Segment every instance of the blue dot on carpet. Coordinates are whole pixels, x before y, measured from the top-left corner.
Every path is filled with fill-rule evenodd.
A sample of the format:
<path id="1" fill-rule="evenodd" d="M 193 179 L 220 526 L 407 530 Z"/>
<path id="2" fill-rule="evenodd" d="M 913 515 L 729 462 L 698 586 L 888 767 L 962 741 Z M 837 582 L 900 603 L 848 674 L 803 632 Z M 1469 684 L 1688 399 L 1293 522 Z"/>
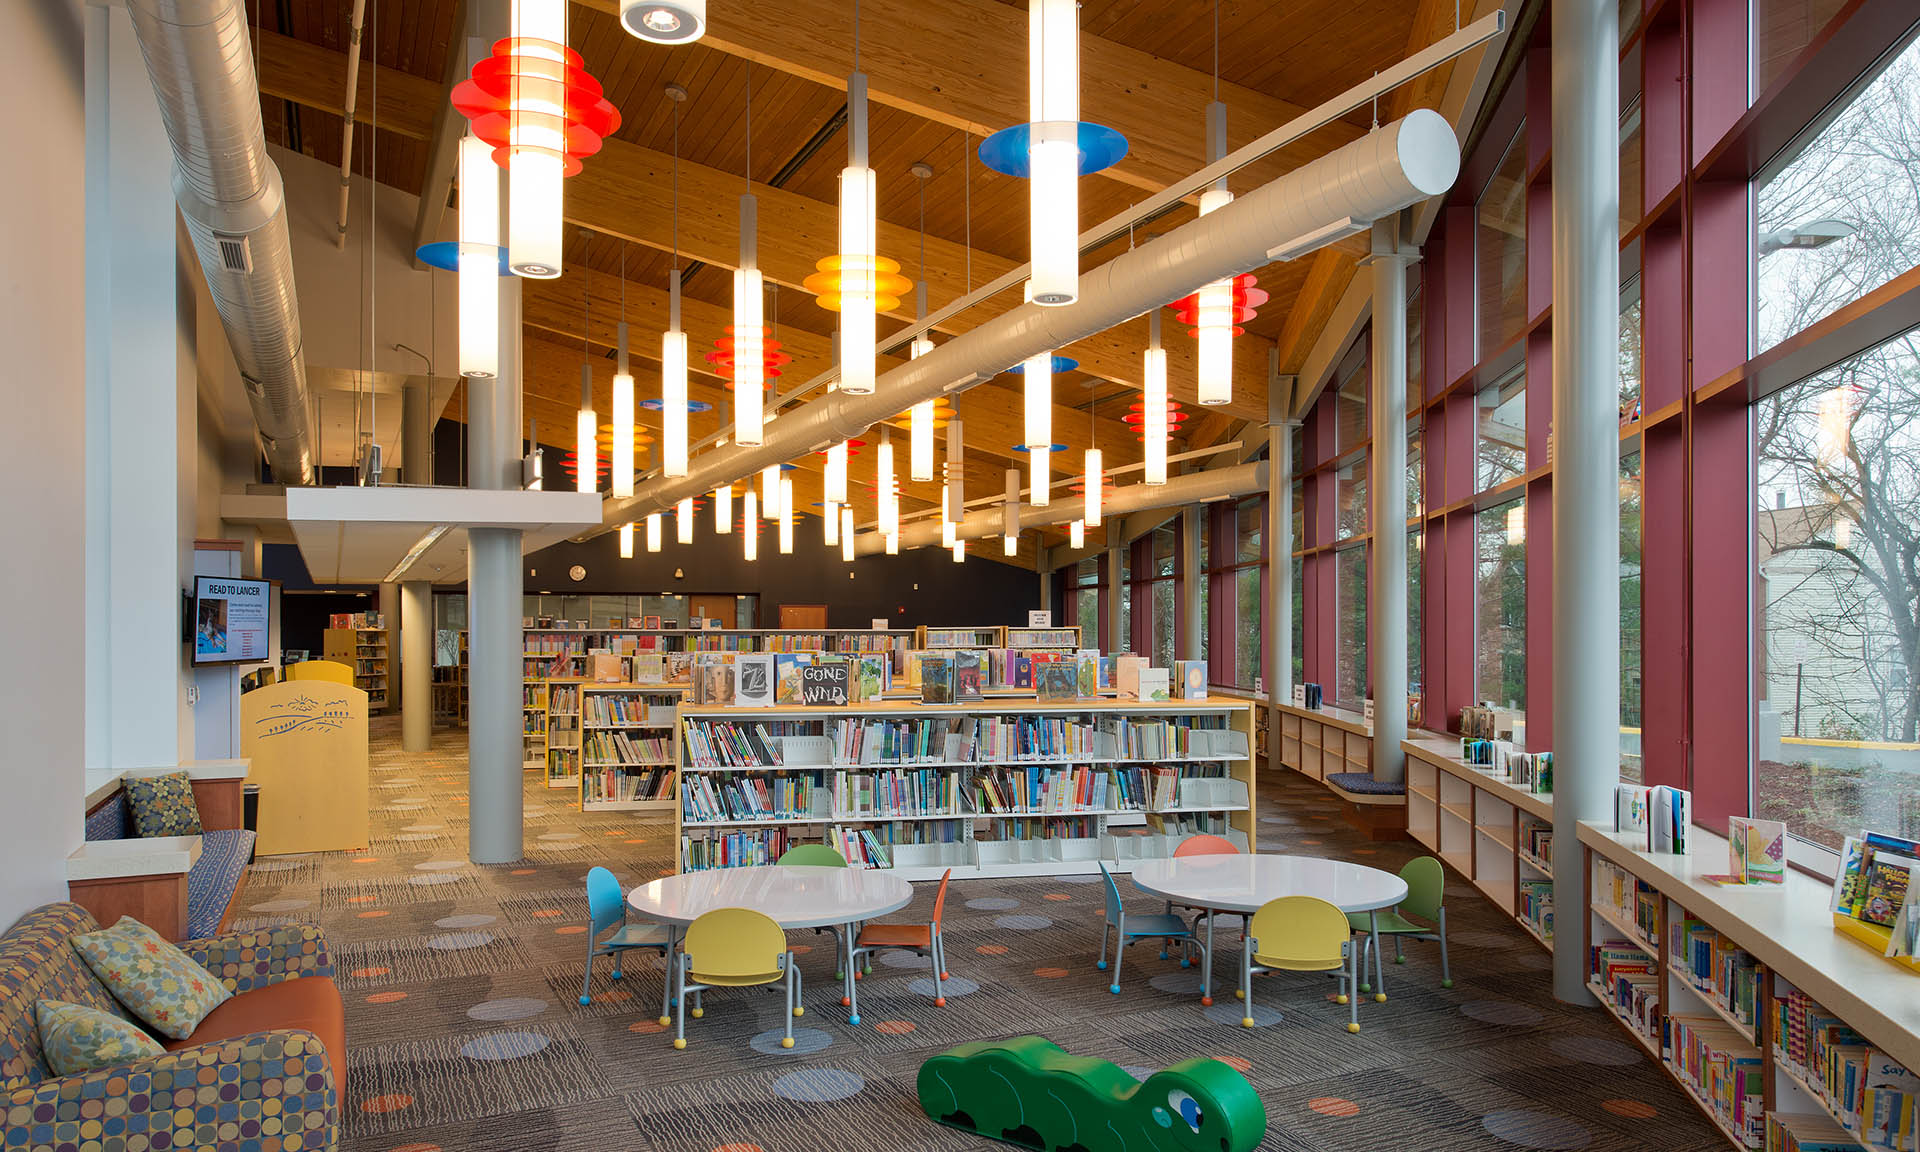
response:
<path id="1" fill-rule="evenodd" d="M 796 1028 L 793 1033 L 794 1045 L 791 1049 L 780 1047 L 785 1034 L 783 1030 L 769 1030 L 755 1035 L 750 1041 L 750 1046 L 756 1051 L 769 1055 L 807 1055 L 825 1050 L 833 1043 L 831 1034 L 823 1030 L 808 1028 Z"/>
<path id="2" fill-rule="evenodd" d="M 1053 926 L 1053 920 L 1044 916 L 1029 914 L 1014 914 L 995 917 L 994 924 L 1003 929 L 1017 931 L 1032 931 L 1044 929 Z"/>
<path id="3" fill-rule="evenodd" d="M 522 1058 L 536 1054 L 552 1043 L 549 1037 L 538 1033 L 518 1032 L 503 1032 L 483 1035 L 465 1043 L 461 1049 L 463 1055 L 476 1060 L 499 1061 Z"/>
<path id="4" fill-rule="evenodd" d="M 431 937 L 426 942 L 427 946 L 439 950 L 466 950 L 485 946 L 494 940 L 493 935 L 482 932 L 456 932 Z"/>
<path id="5" fill-rule="evenodd" d="M 446 929 L 469 929 L 481 927 L 496 921 L 497 917 L 489 914 L 457 914 L 437 920 L 434 926 Z"/>
<path id="6" fill-rule="evenodd" d="M 1243 1026 L 1243 1020 L 1249 1013 L 1255 1022 L 1254 1028 L 1265 1028 L 1281 1023 L 1286 1017 L 1277 1009 L 1256 1003 L 1249 1012 L 1243 1001 L 1235 1000 L 1227 1003 L 1216 1002 L 1213 1006 L 1203 1009 L 1203 1015 L 1213 1023 L 1228 1025 L 1238 1028 Z"/>
<path id="7" fill-rule="evenodd" d="M 880 963 L 886 967 L 906 969 L 918 968 L 925 970 L 931 963 L 925 958 L 904 950 L 887 950 L 878 957 Z"/>
<path id="8" fill-rule="evenodd" d="M 808 1068 L 785 1074 L 774 1081 L 770 1089 L 775 1095 L 797 1102 L 822 1103 L 846 1099 L 862 1091 L 866 1083 L 863 1077 L 851 1071 L 833 1068 Z"/>
<path id="9" fill-rule="evenodd" d="M 1592 1133 L 1570 1119 L 1548 1113 L 1521 1109 L 1494 1111 L 1483 1117 L 1482 1126 L 1490 1134 L 1500 1139 L 1528 1148 L 1558 1150 L 1573 1150 L 1587 1147 L 1592 1142 Z"/>
<path id="10" fill-rule="evenodd" d="M 487 1021 L 505 1021 L 522 1019 L 541 1014 L 549 1007 L 546 1001 L 536 998 L 512 997 L 484 1001 L 468 1009 L 467 1014 L 471 1019 Z"/>
<path id="11" fill-rule="evenodd" d="M 1020 907 L 1020 901 L 1011 898 L 1001 897 L 983 897 L 967 900 L 965 905 L 970 909 L 982 911 L 1005 911 Z"/>
<path id="12" fill-rule="evenodd" d="M 1515 1002 L 1495 1000 L 1475 1000 L 1462 1005 L 1460 1009 L 1462 1014 L 1484 1023 L 1504 1026 L 1521 1027 L 1537 1025 L 1544 1019 L 1539 1011 L 1526 1005 Z"/>
<path id="13" fill-rule="evenodd" d="M 980 986 L 977 982 L 967 978 L 955 975 L 940 983 L 940 992 L 934 990 L 934 980 L 930 977 L 922 977 L 909 982 L 908 989 L 912 994 L 928 997 L 940 996 L 951 997 L 965 996 L 979 991 Z"/>
<path id="14" fill-rule="evenodd" d="M 465 866 L 465 861 L 449 860 L 430 860 L 413 866 L 416 871 L 447 871 L 461 868 Z"/>
<path id="15" fill-rule="evenodd" d="M 1618 1066 L 1626 1066 L 1638 1063 L 1643 1057 L 1642 1051 L 1633 1045 L 1607 1037 L 1560 1035 L 1550 1041 L 1550 1048 L 1557 1054 L 1579 1063 Z"/>
<path id="16" fill-rule="evenodd" d="M 460 876 L 448 873 L 426 873 L 408 878 L 408 883 L 417 886 L 427 886 L 457 883 L 461 880 Z"/>

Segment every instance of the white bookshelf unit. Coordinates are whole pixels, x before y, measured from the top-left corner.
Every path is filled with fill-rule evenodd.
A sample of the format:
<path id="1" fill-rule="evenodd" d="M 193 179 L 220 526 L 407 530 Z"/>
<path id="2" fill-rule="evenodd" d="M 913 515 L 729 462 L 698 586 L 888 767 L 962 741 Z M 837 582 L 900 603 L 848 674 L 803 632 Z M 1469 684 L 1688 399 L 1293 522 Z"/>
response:
<path id="1" fill-rule="evenodd" d="M 1134 861 L 1169 856 L 1181 838 L 1203 832 L 1222 835 L 1251 852 L 1255 834 L 1251 709 L 1244 702 L 1221 700 L 1036 702 L 1030 698 L 945 705 L 883 700 L 843 707 L 721 708 L 681 705 L 675 741 L 681 796 L 676 825 L 680 871 L 769 861 L 797 842 L 822 841 L 842 850 L 856 866 L 889 867 L 911 881 L 937 879 L 950 867 L 956 878 L 1051 875 L 1131 870 Z M 1171 769 L 1155 796 L 1132 791 L 1144 772 Z"/>
<path id="2" fill-rule="evenodd" d="M 1551 868 L 1552 796 L 1517 786 L 1506 773 L 1467 764 L 1458 755 L 1459 739 L 1425 735 L 1402 742 L 1406 763 L 1408 834 L 1471 882 L 1491 903 L 1512 917 L 1539 943 L 1552 950 L 1554 890 Z"/>
<path id="3" fill-rule="evenodd" d="M 1728 870 L 1727 841 L 1696 825 L 1689 831 L 1693 851 L 1684 855 L 1647 853 L 1602 826 L 1583 821 L 1578 834 L 1594 881 L 1585 901 L 1594 945 L 1586 962 L 1590 987 L 1612 1017 L 1659 1063 L 1736 1148 L 1785 1147 L 1776 1129 L 1797 1128 L 1838 1143 L 1837 1128 L 1863 1152 L 1887 1152 L 1890 1145 L 1870 1138 L 1843 1092 L 1828 1089 L 1822 1062 L 1837 1085 L 1849 1079 L 1845 1061 L 1856 1055 L 1864 1066 L 1920 1069 L 1920 978 L 1836 930 L 1829 912 L 1831 887 L 1791 867 L 1784 885 L 1721 885 L 1703 877 Z M 1703 1089 L 1699 1070 L 1740 1066 L 1741 1078 L 1727 1094 Z M 1600 973 L 1613 957 L 1623 957 L 1610 987 Z M 1835 1040 L 1820 1061 L 1822 1031 Z"/>
<path id="4" fill-rule="evenodd" d="M 677 707 L 685 691 L 681 685 L 582 684 L 580 807 L 582 811 L 671 811 L 677 807 L 674 746 Z"/>

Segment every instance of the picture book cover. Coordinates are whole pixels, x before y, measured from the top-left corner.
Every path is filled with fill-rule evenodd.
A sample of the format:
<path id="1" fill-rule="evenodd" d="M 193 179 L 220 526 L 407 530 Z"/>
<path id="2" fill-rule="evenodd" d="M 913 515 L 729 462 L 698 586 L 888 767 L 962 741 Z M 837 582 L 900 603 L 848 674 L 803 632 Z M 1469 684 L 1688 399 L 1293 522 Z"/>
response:
<path id="1" fill-rule="evenodd" d="M 890 687 L 889 658 L 885 653 L 865 653 L 858 657 L 857 680 L 854 698 L 861 700 L 877 699 Z"/>
<path id="2" fill-rule="evenodd" d="M 1033 662 L 1030 656 L 1023 653 L 1016 653 L 1011 657 L 1010 686 L 1017 688 L 1033 688 Z"/>
<path id="3" fill-rule="evenodd" d="M 1175 663 L 1177 675 L 1176 691 L 1179 698 L 1194 700 L 1206 699 L 1208 694 L 1208 666 L 1206 660 L 1182 660 Z"/>
<path id="4" fill-rule="evenodd" d="M 667 664 L 666 679 L 667 683 L 689 683 L 692 673 L 694 652 L 671 652 L 666 654 Z"/>
<path id="5" fill-rule="evenodd" d="M 1103 690 L 1114 689 L 1116 685 L 1116 663 L 1121 658 L 1117 655 L 1102 655 L 1097 658 L 1097 688 Z"/>
<path id="6" fill-rule="evenodd" d="M 1865 870 L 1861 898 L 1856 915 L 1859 920 L 1891 928 L 1898 914 L 1906 903 L 1912 873 L 1920 861 L 1891 852 L 1881 851 L 1875 853 Z"/>
<path id="7" fill-rule="evenodd" d="M 776 679 L 775 704 L 801 703 L 803 676 L 801 666 L 811 662 L 807 655 L 795 653 L 778 653 L 774 655 Z"/>
<path id="8" fill-rule="evenodd" d="M 1125 655 L 1117 658 L 1115 667 L 1114 686 L 1121 696 L 1138 698 L 1138 679 L 1140 672 L 1148 667 L 1149 661 L 1144 657 Z"/>
<path id="9" fill-rule="evenodd" d="M 954 652 L 953 690 L 955 701 L 968 702 L 981 700 L 985 684 L 986 658 L 984 651 L 962 649 Z"/>
<path id="10" fill-rule="evenodd" d="M 667 668 L 665 654 L 657 652 L 635 654 L 631 659 L 633 667 L 633 684 L 657 684 L 666 680 Z"/>
<path id="11" fill-rule="evenodd" d="M 648 630 L 658 630 L 662 628 L 662 617 L 655 615 L 649 615 L 644 618 L 644 628 Z"/>
<path id="12" fill-rule="evenodd" d="M 1164 668 L 1146 668 L 1138 673 L 1136 684 L 1136 698 L 1140 700 L 1164 701 L 1171 699 L 1170 671 Z"/>
<path id="13" fill-rule="evenodd" d="M 1691 825 L 1691 795 L 1688 791 L 1667 786 L 1659 786 L 1652 790 L 1650 809 L 1650 851 L 1660 853 L 1684 854 L 1688 851 L 1687 838 Z"/>
<path id="14" fill-rule="evenodd" d="M 1632 834 L 1632 846 L 1644 850 L 1648 848 L 1649 840 L 1650 789 L 1629 784 L 1615 785 L 1614 794 L 1614 830 L 1616 834 Z"/>
<path id="15" fill-rule="evenodd" d="M 1894 958 L 1913 958 L 1920 955 L 1920 885 L 1909 883 L 1905 901 L 1892 927 L 1892 931 L 1885 955 Z"/>
<path id="16" fill-rule="evenodd" d="M 765 707 L 774 704 L 774 655 L 767 653 L 737 653 L 735 663 L 735 704 L 744 707 Z"/>
<path id="17" fill-rule="evenodd" d="M 954 659 L 949 656 L 923 656 L 921 662 L 921 702 L 927 704 L 950 704 L 955 702 L 954 689 Z"/>
<path id="18" fill-rule="evenodd" d="M 729 653 L 701 653 L 694 670 L 693 689 L 695 703 L 716 706 L 732 706 L 735 702 L 735 668 Z"/>
<path id="19" fill-rule="evenodd" d="M 1097 696 L 1100 682 L 1099 671 L 1100 656 L 1096 649 L 1082 649 L 1075 654 L 1075 663 L 1079 695 L 1090 698 Z"/>
<path id="20" fill-rule="evenodd" d="M 1729 831 L 1730 869 L 1741 883 L 1762 883 L 1781 884 L 1785 883 L 1786 826 L 1784 822 L 1731 817 Z"/>
<path id="21" fill-rule="evenodd" d="M 1073 664 L 1061 661 L 1049 661 L 1036 665 L 1034 671 L 1036 698 L 1042 701 L 1061 701 L 1077 699 L 1079 695 L 1077 669 Z"/>

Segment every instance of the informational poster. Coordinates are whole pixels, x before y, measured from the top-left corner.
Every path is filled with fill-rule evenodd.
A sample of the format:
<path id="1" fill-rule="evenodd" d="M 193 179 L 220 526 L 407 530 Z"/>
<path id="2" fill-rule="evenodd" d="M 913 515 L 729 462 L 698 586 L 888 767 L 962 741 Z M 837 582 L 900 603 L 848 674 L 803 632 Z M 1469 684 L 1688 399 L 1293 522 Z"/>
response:
<path id="1" fill-rule="evenodd" d="M 196 581 L 194 612 L 194 663 L 199 664 L 262 662 L 269 660 L 269 628 L 271 604 L 271 584 L 267 581 L 199 576 Z"/>
<path id="2" fill-rule="evenodd" d="M 1028 610 L 1028 628 L 1049 628 L 1053 626 L 1053 613 L 1049 610 Z"/>

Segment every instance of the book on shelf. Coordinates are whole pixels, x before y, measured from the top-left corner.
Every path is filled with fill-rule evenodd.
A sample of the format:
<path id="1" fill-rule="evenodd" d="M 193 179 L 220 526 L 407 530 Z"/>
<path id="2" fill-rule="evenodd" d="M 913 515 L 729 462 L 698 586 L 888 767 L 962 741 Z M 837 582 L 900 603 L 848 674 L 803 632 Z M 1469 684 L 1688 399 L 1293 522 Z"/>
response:
<path id="1" fill-rule="evenodd" d="M 1665 785 L 1652 788 L 1649 806 L 1650 852 L 1686 855 L 1688 835 L 1691 825 L 1691 792 Z"/>
<path id="2" fill-rule="evenodd" d="M 672 799 L 674 774 L 669 768 L 628 769 L 618 768 L 597 768 L 589 762 L 583 781 L 583 800 L 590 802 L 631 802 Z"/>
<path id="3" fill-rule="evenodd" d="M 1074 665 L 1079 695 L 1090 699 L 1098 696 L 1100 685 L 1099 672 L 1100 654 L 1097 649 L 1080 649 L 1074 655 Z"/>
<path id="4" fill-rule="evenodd" d="M 794 841 L 788 829 L 777 828 L 733 830 L 718 834 L 707 832 L 683 834 L 681 838 L 682 870 L 688 872 L 731 867 L 762 866 L 772 864 L 792 846 Z"/>
<path id="5" fill-rule="evenodd" d="M 1858 1140 L 1824 1113 L 1812 1114 L 1789 1113 L 1777 1110 L 1767 1113 L 1764 1149 L 1768 1152 L 1860 1152 L 1861 1146 Z"/>
<path id="6" fill-rule="evenodd" d="M 1320 683 L 1309 682 L 1304 685 L 1304 707 L 1309 710 L 1318 711 L 1323 707 L 1324 701 L 1323 687 Z"/>
<path id="7" fill-rule="evenodd" d="M 1136 683 L 1136 699 L 1143 701 L 1165 701 L 1170 699 L 1170 676 L 1168 668 L 1146 668 L 1138 673 Z"/>
<path id="8" fill-rule="evenodd" d="M 734 652 L 701 652 L 696 654 L 692 686 L 694 703 L 701 705 L 730 706 L 735 703 L 735 675 Z"/>
<path id="9" fill-rule="evenodd" d="M 954 657 L 943 655 L 923 655 L 920 659 L 921 679 L 921 703 L 926 704 L 950 704 L 955 702 L 954 675 Z"/>
<path id="10" fill-rule="evenodd" d="M 1034 666 L 1034 687 L 1037 700 L 1054 702 L 1076 700 L 1079 696 L 1078 675 L 1077 666 L 1064 662 L 1050 661 Z"/>
<path id="11" fill-rule="evenodd" d="M 1614 789 L 1613 803 L 1614 815 L 1614 832 L 1631 838 L 1632 846 L 1642 850 L 1649 849 L 1650 789 L 1632 784 L 1617 784 Z"/>
<path id="12" fill-rule="evenodd" d="M 855 660 L 856 674 L 852 697 L 857 701 L 878 700 L 891 686 L 891 653 L 861 653 Z"/>
<path id="13" fill-rule="evenodd" d="M 985 652 L 973 649 L 958 649 L 953 654 L 953 689 L 955 702 L 975 702 L 982 699 L 987 670 Z"/>
<path id="14" fill-rule="evenodd" d="M 1121 655 L 1115 659 L 1113 686 L 1122 697 L 1137 698 L 1139 673 L 1150 665 L 1146 658 L 1132 655 Z"/>
<path id="15" fill-rule="evenodd" d="M 1175 662 L 1174 670 L 1177 674 L 1175 681 L 1176 694 L 1180 699 L 1199 700 L 1207 699 L 1208 694 L 1208 665 L 1206 660 L 1182 660 Z"/>
<path id="16" fill-rule="evenodd" d="M 1753 1028 L 1760 1013 L 1762 994 L 1762 976 L 1758 962 L 1732 940 L 1700 921 L 1689 918 L 1675 918 L 1669 925 L 1669 958 L 1674 971 L 1703 995 L 1749 1029 Z"/>
<path id="17" fill-rule="evenodd" d="M 622 659 L 616 654 L 595 652 L 588 655 L 585 671 L 587 678 L 597 683 L 621 683 L 626 679 L 623 674 Z"/>
<path id="18" fill-rule="evenodd" d="M 1009 650 L 1006 659 L 1007 671 L 1005 681 L 1007 686 L 1018 689 L 1034 687 L 1033 676 L 1034 660 L 1029 654 Z"/>
<path id="19" fill-rule="evenodd" d="M 1761 1053 L 1749 1041 L 1719 1017 L 1674 1014 L 1667 1017 L 1669 1069 L 1695 1092 L 1696 1097 L 1748 1147 L 1760 1148 L 1764 1140 L 1764 1071 Z"/>
<path id="20" fill-rule="evenodd" d="M 779 705 L 802 704 L 802 666 L 811 662 L 810 656 L 798 653 L 781 652 L 774 655 L 775 687 L 775 703 Z"/>
<path id="21" fill-rule="evenodd" d="M 1882 849 L 1864 867 L 1862 888 L 1855 915 L 1860 920 L 1890 928 L 1906 902 L 1913 872 L 1920 863 L 1913 857 Z"/>
<path id="22" fill-rule="evenodd" d="M 771 653 L 736 653 L 733 665 L 736 674 L 734 687 L 735 703 L 742 707 L 769 707 L 774 703 L 775 681 L 774 657 Z"/>
<path id="23" fill-rule="evenodd" d="M 1735 816 L 1729 818 L 1729 877 L 1733 882 L 1741 884 L 1757 883 L 1784 884 L 1786 861 L 1786 827 L 1785 822 L 1753 819 Z"/>
<path id="24" fill-rule="evenodd" d="M 684 684 L 690 683 L 696 653 L 691 651 L 672 651 L 665 654 L 665 683 Z"/>
<path id="25" fill-rule="evenodd" d="M 815 786 L 810 777 L 794 775 L 724 777 L 702 773 L 685 776 L 681 787 L 683 823 L 688 824 L 740 821 L 767 821 L 805 819 L 825 812 L 828 802 L 826 790 Z"/>

